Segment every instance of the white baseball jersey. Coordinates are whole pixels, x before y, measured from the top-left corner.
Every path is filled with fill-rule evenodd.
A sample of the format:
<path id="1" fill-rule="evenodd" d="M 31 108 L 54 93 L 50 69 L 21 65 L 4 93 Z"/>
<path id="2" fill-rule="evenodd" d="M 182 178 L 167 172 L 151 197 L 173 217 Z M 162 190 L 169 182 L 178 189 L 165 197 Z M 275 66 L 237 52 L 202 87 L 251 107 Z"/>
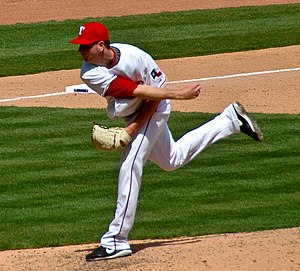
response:
<path id="1" fill-rule="evenodd" d="M 166 81 L 166 77 L 149 54 L 134 46 L 126 44 L 114 43 L 111 46 L 115 54 L 116 63 L 113 67 L 108 68 L 91 64 L 85 61 L 83 62 L 81 70 L 81 78 L 88 86 L 99 94 L 107 99 L 108 105 L 107 110 L 110 118 L 119 117 L 125 117 L 134 113 L 141 107 L 142 100 L 138 98 L 120 99 L 116 99 L 110 96 L 106 96 L 106 93 L 111 83 L 118 76 L 129 79 L 139 84 L 144 84 L 158 87 L 162 87 Z"/>

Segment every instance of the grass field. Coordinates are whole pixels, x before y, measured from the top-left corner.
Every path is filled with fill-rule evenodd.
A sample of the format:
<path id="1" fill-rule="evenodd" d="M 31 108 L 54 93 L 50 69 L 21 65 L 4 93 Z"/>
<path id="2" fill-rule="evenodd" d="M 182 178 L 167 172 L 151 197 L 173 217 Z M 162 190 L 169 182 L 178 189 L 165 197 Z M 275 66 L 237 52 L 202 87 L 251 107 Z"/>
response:
<path id="1" fill-rule="evenodd" d="M 106 119 L 104 110 L 88 109 L 35 108 L 0 107 L 1 119 L 0 185 L 1 189 L 0 206 L 1 221 L 0 228 L 1 249 L 7 249 L 92 242 L 98 239 L 100 233 L 104 232 L 114 212 L 119 152 L 106 153 L 95 150 L 89 139 L 92 120 Z M 130 238 L 147 238 L 210 234 L 215 233 L 249 231 L 296 226 L 300 224 L 299 211 L 300 187 L 299 178 L 300 160 L 298 152 L 300 119 L 299 115 L 268 115 L 256 114 L 255 117 L 264 129 L 266 141 L 257 144 L 244 135 L 237 135 L 218 143 L 205 151 L 190 164 L 175 172 L 164 172 L 151 162 L 146 164 L 136 223 Z M 179 138 L 185 131 L 210 118 L 211 114 L 173 112 L 170 122 L 170 126 L 175 138 Z"/>
<path id="2" fill-rule="evenodd" d="M 155 59 L 173 58 L 214 54 L 228 52 L 232 52 L 300 44 L 300 4 L 292 4 L 290 5 L 280 5 L 257 7 L 230 8 L 215 10 L 203 10 L 146 15 L 102 18 L 97 19 L 109 27 L 112 42 L 121 42 L 134 44 L 151 53 Z M 48 22 L 31 24 L 0 25 L 0 76 L 27 74 L 52 70 L 72 69 L 80 67 L 81 57 L 76 51 L 77 47 L 68 41 L 76 36 L 80 25 L 88 21 L 97 20 L 89 18 L 82 20 L 69 20 L 61 22 L 52 21 Z"/>
<path id="3" fill-rule="evenodd" d="M 34 108 L 0 107 L 0 138 L 1 142 L 0 157 L 0 220 L 0 250 L 10 249 L 93 242 L 106 230 L 115 208 L 119 152 L 103 153 L 94 149 L 89 139 L 92 122 L 102 119 L 105 126 L 110 124 L 103 110 L 89 109 Z M 187 166 L 175 172 L 167 173 L 150 163 L 146 164 L 135 226 L 131 234 L 130 239 L 160 238 L 230 232 L 252 231 L 296 226 L 300 225 L 299 207 L 300 197 L 299 115 L 277 115 L 255 114 L 255 118 L 263 128 L 266 141 L 257 144 L 243 135 L 237 135 L 216 144 Z M 300 4 L 185 12 L 103 19 L 112 30 L 112 39 L 136 44 L 153 53 L 156 58 L 167 58 L 218 53 L 299 44 L 299 26 Z M 57 69 L 78 68 L 81 61 L 73 45 L 67 43 L 73 37 L 82 21 L 49 22 L 38 24 L 0 26 L 0 76 L 32 73 Z M 170 126 L 175 138 L 179 138 L 183 133 L 213 116 L 209 114 L 174 112 L 170 120 Z M 143 36 L 140 29 L 145 29 Z"/>

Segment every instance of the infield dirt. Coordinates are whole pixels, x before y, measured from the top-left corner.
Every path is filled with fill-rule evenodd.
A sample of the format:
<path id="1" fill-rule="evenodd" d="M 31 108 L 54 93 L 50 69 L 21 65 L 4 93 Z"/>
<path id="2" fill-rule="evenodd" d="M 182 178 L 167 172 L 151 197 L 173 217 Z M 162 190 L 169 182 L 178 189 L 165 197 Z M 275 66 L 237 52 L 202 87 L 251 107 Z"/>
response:
<path id="1" fill-rule="evenodd" d="M 81 270 L 165 270 L 230 270 L 234 271 L 243 270 L 275 271 L 292 270 L 300 270 L 300 227 L 289 229 L 282 229 L 250 233 L 226 234 L 164 240 L 131 241 L 134 253 L 131 257 L 109 261 L 87 263 L 83 257 L 98 244 L 95 244 L 24 250 L 4 251 L 0 252 L 1 270 L 5 271 L 18 270 Z M 197 1 L 193 0 L 161 1 L 156 4 L 152 1 L 138 0 L 120 1 L 112 0 L 107 4 L 77 0 L 17 0 L 2 2 L 0 24 L 8 24 L 93 17 L 126 15 L 131 14 L 156 13 L 163 11 L 173 11 L 255 5 L 299 3 L 299 1 L 244 0 L 238 1 Z M 288 72 L 274 73 L 207 81 L 202 81 L 202 93 L 198 99 L 186 102 L 172 102 L 173 110 L 185 111 L 218 112 L 234 100 L 240 100 L 250 112 L 300 114 L 299 90 L 300 80 L 299 71 Z M 300 45 L 256 51 L 159 61 L 159 64 L 168 76 L 169 81 L 247 73 L 300 67 Z M 32 75 L 0 78 L 1 91 L 0 99 L 22 97 L 63 91 L 67 85 L 79 84 L 79 70 L 71 70 Z M 58 96 L 23 100 L 1 103 L 1 105 L 28 106 L 88 107 L 99 108 L 106 104 L 94 94 L 69 94 Z"/>

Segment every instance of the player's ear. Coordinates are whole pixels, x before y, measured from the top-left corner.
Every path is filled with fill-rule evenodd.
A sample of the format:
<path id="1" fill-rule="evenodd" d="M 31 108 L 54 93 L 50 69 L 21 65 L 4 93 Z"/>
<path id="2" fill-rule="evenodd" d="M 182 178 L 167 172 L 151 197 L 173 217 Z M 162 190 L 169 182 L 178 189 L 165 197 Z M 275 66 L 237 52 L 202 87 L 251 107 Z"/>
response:
<path id="1" fill-rule="evenodd" d="M 105 45 L 104 41 L 99 41 L 97 44 L 99 49 L 101 50 L 99 51 L 104 51 L 105 47 Z"/>

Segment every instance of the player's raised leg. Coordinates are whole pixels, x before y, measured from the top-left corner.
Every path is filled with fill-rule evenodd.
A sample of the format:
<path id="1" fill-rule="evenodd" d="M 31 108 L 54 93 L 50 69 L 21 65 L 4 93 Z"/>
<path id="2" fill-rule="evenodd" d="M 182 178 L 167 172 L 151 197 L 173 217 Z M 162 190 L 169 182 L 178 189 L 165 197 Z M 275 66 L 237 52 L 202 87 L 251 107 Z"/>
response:
<path id="1" fill-rule="evenodd" d="M 221 114 L 216 116 L 215 118 L 187 133 L 176 142 L 173 139 L 171 133 L 166 125 L 161 135 L 158 139 L 149 156 L 149 159 L 165 170 L 170 171 L 174 170 L 186 164 L 196 157 L 199 153 L 209 146 L 217 141 L 228 137 L 236 133 L 243 132 L 255 140 L 260 141 L 262 140 L 262 134 L 259 128 L 255 122 L 240 103 L 236 102 L 225 108 L 225 109 Z"/>

